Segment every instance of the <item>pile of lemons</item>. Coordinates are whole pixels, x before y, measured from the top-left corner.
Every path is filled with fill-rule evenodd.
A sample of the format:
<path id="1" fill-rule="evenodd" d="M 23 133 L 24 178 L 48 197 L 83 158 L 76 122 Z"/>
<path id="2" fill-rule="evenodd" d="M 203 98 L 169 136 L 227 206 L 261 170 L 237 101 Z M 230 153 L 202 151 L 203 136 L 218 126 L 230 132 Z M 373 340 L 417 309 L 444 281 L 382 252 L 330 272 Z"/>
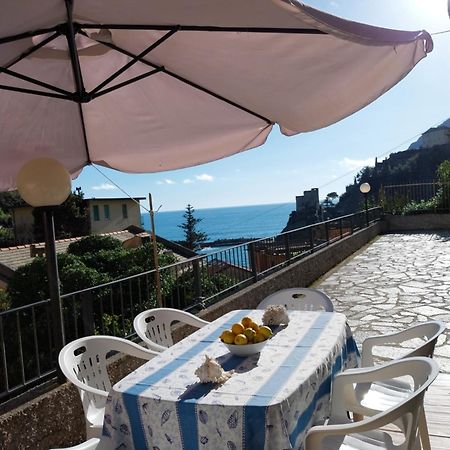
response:
<path id="1" fill-rule="evenodd" d="M 267 326 L 259 325 L 253 321 L 250 317 L 244 317 L 241 321 L 233 324 L 230 330 L 224 330 L 220 336 L 221 341 L 227 344 L 244 345 L 262 342 L 270 338 L 273 334 L 271 329 Z"/>

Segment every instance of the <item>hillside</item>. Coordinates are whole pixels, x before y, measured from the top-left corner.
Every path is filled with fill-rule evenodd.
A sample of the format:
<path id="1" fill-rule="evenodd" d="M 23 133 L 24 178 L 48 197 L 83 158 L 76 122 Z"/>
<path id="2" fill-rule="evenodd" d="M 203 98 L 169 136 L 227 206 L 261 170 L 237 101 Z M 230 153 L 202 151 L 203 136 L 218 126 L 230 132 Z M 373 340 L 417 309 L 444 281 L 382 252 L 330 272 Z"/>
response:
<path id="1" fill-rule="evenodd" d="M 361 208 L 362 196 L 359 191 L 359 185 L 365 181 L 371 184 L 371 198 L 375 204 L 378 200 L 378 194 L 381 186 L 419 182 L 429 182 L 435 179 L 437 167 L 445 160 L 450 160 L 450 118 L 439 126 L 428 130 L 414 143 L 410 146 L 408 150 L 392 153 L 388 158 L 381 162 L 376 162 L 375 167 L 365 167 L 356 175 L 354 183 L 346 187 L 346 192 L 340 196 L 340 200 L 336 208 L 336 215 L 348 214 Z"/>

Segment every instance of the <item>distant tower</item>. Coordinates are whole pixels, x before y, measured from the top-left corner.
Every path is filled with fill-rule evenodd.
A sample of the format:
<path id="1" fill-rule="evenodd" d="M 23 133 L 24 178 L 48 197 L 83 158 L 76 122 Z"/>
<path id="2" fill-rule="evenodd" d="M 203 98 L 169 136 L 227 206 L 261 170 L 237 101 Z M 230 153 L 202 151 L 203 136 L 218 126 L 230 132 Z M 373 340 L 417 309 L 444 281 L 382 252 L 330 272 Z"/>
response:
<path id="1" fill-rule="evenodd" d="M 305 211 L 305 209 L 313 209 L 318 210 L 319 206 L 319 192 L 318 188 L 313 188 L 308 191 L 304 191 L 302 196 L 296 196 L 296 211 L 299 212 Z"/>

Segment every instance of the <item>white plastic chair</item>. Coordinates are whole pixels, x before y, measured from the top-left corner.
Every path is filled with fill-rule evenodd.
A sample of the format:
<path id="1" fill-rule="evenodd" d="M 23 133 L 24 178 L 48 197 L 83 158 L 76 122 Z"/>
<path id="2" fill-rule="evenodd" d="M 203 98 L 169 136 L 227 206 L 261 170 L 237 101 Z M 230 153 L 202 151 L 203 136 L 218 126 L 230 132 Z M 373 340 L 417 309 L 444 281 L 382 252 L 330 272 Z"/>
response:
<path id="1" fill-rule="evenodd" d="M 428 357 L 432 357 L 438 337 L 444 332 L 446 328 L 444 323 L 439 321 L 430 321 L 413 326 L 399 332 L 379 336 L 369 337 L 364 340 L 362 346 L 361 367 L 368 367 L 374 366 L 374 361 L 373 348 L 379 346 L 384 346 L 392 344 L 399 344 L 414 339 L 419 341 L 413 349 L 397 359 L 419 356 Z M 357 402 L 351 409 L 359 416 L 372 416 L 392 405 L 407 397 L 413 388 L 410 384 L 403 380 L 384 380 L 369 385 L 365 384 L 357 385 L 355 389 Z M 419 425 L 420 435 L 423 449 L 431 450 L 425 414 L 423 410 L 420 416 Z"/>
<path id="2" fill-rule="evenodd" d="M 197 328 L 201 328 L 210 323 L 188 312 L 171 308 L 155 308 L 143 312 L 136 316 L 133 323 L 135 331 L 145 344 L 152 350 L 160 352 L 165 350 L 169 347 L 173 345 L 173 342 L 171 326 L 173 322 L 178 321 L 193 326 Z"/>
<path id="3" fill-rule="evenodd" d="M 59 353 L 59 365 L 66 378 L 78 388 L 81 398 L 86 420 L 86 433 L 87 439 L 100 437 L 102 432 L 104 411 L 108 393 L 111 389 L 111 382 L 107 370 L 107 355 L 113 352 L 117 352 L 143 359 L 149 360 L 158 354 L 125 339 L 109 336 L 88 336 L 76 340 L 68 344 Z"/>
<path id="4" fill-rule="evenodd" d="M 305 444 L 305 450 L 336 450 L 340 449 L 365 450 L 385 449 L 392 450 L 410 450 L 418 448 L 418 426 L 419 418 L 423 409 L 423 399 L 426 390 L 439 373 L 439 368 L 436 362 L 429 358 L 423 357 L 416 357 L 397 360 L 383 366 L 348 370 L 336 376 L 332 386 L 331 410 L 330 419 L 326 425 L 312 427 L 307 434 Z M 352 407 L 359 403 L 353 385 L 371 384 L 372 382 L 404 376 L 410 376 L 413 380 L 413 388 L 405 398 L 373 416 L 357 422 L 351 422 L 347 415 L 347 411 L 352 411 Z M 392 440 L 392 435 L 380 428 L 400 422 L 404 424 L 404 441 L 395 445 Z"/>
<path id="5" fill-rule="evenodd" d="M 100 440 L 99 438 L 92 438 L 87 441 L 77 445 L 70 447 L 49 449 L 52 450 L 95 450 L 99 444 Z"/>
<path id="6" fill-rule="evenodd" d="M 259 303 L 256 309 L 266 309 L 267 306 L 272 305 L 284 305 L 289 310 L 322 310 L 333 313 L 334 309 L 331 299 L 323 292 L 319 290 L 311 288 L 289 288 L 280 290 L 268 296 Z"/>

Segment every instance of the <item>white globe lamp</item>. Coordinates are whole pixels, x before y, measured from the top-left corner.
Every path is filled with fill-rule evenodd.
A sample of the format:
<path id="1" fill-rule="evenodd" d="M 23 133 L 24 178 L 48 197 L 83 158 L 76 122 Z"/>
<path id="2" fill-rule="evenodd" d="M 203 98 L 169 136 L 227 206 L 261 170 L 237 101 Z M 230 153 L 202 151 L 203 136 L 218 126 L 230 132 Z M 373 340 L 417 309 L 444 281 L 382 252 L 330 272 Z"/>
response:
<path id="1" fill-rule="evenodd" d="M 30 205 L 36 207 L 61 205 L 65 201 L 71 192 L 71 180 L 70 175 L 64 165 L 55 159 L 47 158 L 38 158 L 28 162 L 19 170 L 16 180 L 18 190 L 22 198 Z"/>
<path id="2" fill-rule="evenodd" d="M 368 194 L 370 192 L 371 188 L 370 184 L 366 182 L 360 185 L 360 192 L 364 194 Z"/>

